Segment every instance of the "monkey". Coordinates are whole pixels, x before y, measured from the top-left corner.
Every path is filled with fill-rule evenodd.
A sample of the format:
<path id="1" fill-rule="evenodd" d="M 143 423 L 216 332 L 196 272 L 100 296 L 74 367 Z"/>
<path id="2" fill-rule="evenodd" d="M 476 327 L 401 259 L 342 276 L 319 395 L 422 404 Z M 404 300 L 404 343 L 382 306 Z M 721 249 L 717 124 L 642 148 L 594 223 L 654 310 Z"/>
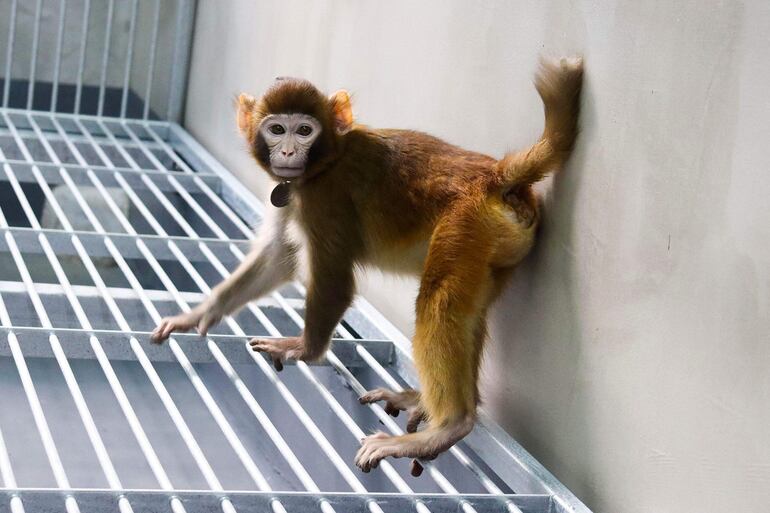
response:
<path id="1" fill-rule="evenodd" d="M 387 457 L 414 457 L 428 461 L 453 446 L 474 428 L 479 402 L 478 377 L 486 330 L 487 311 L 515 268 L 532 248 L 541 215 L 534 184 L 564 165 L 576 142 L 583 72 L 583 58 L 542 59 L 534 83 L 544 105 L 545 122 L 541 138 L 529 148 L 507 154 L 500 159 L 464 149 L 417 130 L 376 129 L 354 122 L 349 92 L 341 90 L 327 97 L 308 81 L 281 77 L 259 99 L 244 93 L 237 98 L 237 127 L 254 159 L 277 184 L 271 197 L 276 207 L 262 225 L 252 249 L 230 277 L 215 287 L 209 297 L 192 311 L 163 319 L 151 335 L 159 344 L 173 332 L 195 328 L 202 336 L 223 317 L 307 271 L 305 327 L 298 337 L 276 339 L 253 338 L 249 344 L 254 351 L 266 353 L 279 372 L 287 359 L 311 361 L 323 358 L 335 328 L 355 296 L 355 269 L 366 266 L 420 277 L 412 351 L 421 391 L 372 390 L 359 398 L 362 404 L 384 401 L 389 414 L 408 411 L 407 433 L 396 437 L 380 432 L 364 437 L 354 463 L 367 473 Z"/>

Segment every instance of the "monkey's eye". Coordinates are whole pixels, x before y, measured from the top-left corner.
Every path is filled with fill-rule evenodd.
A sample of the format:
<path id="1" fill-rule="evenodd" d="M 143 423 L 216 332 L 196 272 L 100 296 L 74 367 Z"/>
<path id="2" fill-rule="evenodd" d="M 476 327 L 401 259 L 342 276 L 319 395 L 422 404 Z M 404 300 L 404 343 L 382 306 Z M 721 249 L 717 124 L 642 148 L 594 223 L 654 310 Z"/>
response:
<path id="1" fill-rule="evenodd" d="M 285 133 L 285 128 L 281 125 L 277 124 L 269 127 L 269 131 L 273 134 L 277 135 L 281 135 Z"/>
<path id="2" fill-rule="evenodd" d="M 311 126 L 307 125 L 301 125 L 297 130 L 297 134 L 298 134 L 302 136 L 309 136 L 312 132 L 313 130 Z"/>

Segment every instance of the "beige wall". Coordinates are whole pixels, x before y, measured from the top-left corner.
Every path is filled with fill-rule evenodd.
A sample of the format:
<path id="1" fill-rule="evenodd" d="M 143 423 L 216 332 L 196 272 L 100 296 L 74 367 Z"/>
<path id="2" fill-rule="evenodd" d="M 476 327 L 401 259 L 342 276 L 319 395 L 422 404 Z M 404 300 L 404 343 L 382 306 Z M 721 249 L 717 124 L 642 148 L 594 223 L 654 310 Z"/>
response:
<path id="1" fill-rule="evenodd" d="M 334 2 L 298 1 L 270 2 L 201 0 L 199 5 L 186 125 L 223 162 L 263 197 L 269 186 L 245 152 L 234 128 L 232 97 L 242 90 L 259 93 L 278 75 L 306 76 L 328 91 L 341 86 L 353 91 L 358 120 L 372 125 L 420 128 L 462 145 L 496 155 L 531 142 L 542 127 L 541 109 L 530 81 L 538 55 L 582 52 L 587 61 L 582 137 L 568 169 L 547 185 L 546 216 L 538 246 L 516 275 L 492 314 L 492 337 L 483 374 L 486 406 L 503 425 L 597 513 L 760 511 L 770 503 L 770 129 L 767 52 L 770 47 L 770 6 L 767 2 L 531 1 Z M 362 287 L 363 293 L 408 332 L 411 328 L 415 283 L 377 276 Z"/>

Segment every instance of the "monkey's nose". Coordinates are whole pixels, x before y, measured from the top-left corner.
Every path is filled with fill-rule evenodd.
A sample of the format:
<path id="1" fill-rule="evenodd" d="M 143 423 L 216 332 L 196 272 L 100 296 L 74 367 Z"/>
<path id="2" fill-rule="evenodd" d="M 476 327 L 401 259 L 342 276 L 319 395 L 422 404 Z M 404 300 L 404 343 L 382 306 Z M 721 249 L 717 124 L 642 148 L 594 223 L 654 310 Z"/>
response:
<path id="1" fill-rule="evenodd" d="M 282 154 L 287 157 L 292 156 L 296 153 L 295 152 L 294 150 L 281 150 Z"/>

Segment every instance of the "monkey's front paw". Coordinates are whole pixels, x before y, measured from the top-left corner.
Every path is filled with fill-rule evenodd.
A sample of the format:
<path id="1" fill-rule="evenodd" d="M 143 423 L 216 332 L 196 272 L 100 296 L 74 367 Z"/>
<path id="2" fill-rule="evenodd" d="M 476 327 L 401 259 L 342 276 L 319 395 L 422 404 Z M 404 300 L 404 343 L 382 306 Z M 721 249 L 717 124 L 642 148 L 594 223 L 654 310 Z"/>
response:
<path id="1" fill-rule="evenodd" d="M 290 337 L 292 338 L 270 339 L 263 339 L 255 338 L 250 341 L 250 345 L 253 351 L 266 353 L 271 359 L 277 372 L 283 370 L 283 362 L 287 359 L 301 359 L 304 355 L 304 343 L 301 337 Z"/>

